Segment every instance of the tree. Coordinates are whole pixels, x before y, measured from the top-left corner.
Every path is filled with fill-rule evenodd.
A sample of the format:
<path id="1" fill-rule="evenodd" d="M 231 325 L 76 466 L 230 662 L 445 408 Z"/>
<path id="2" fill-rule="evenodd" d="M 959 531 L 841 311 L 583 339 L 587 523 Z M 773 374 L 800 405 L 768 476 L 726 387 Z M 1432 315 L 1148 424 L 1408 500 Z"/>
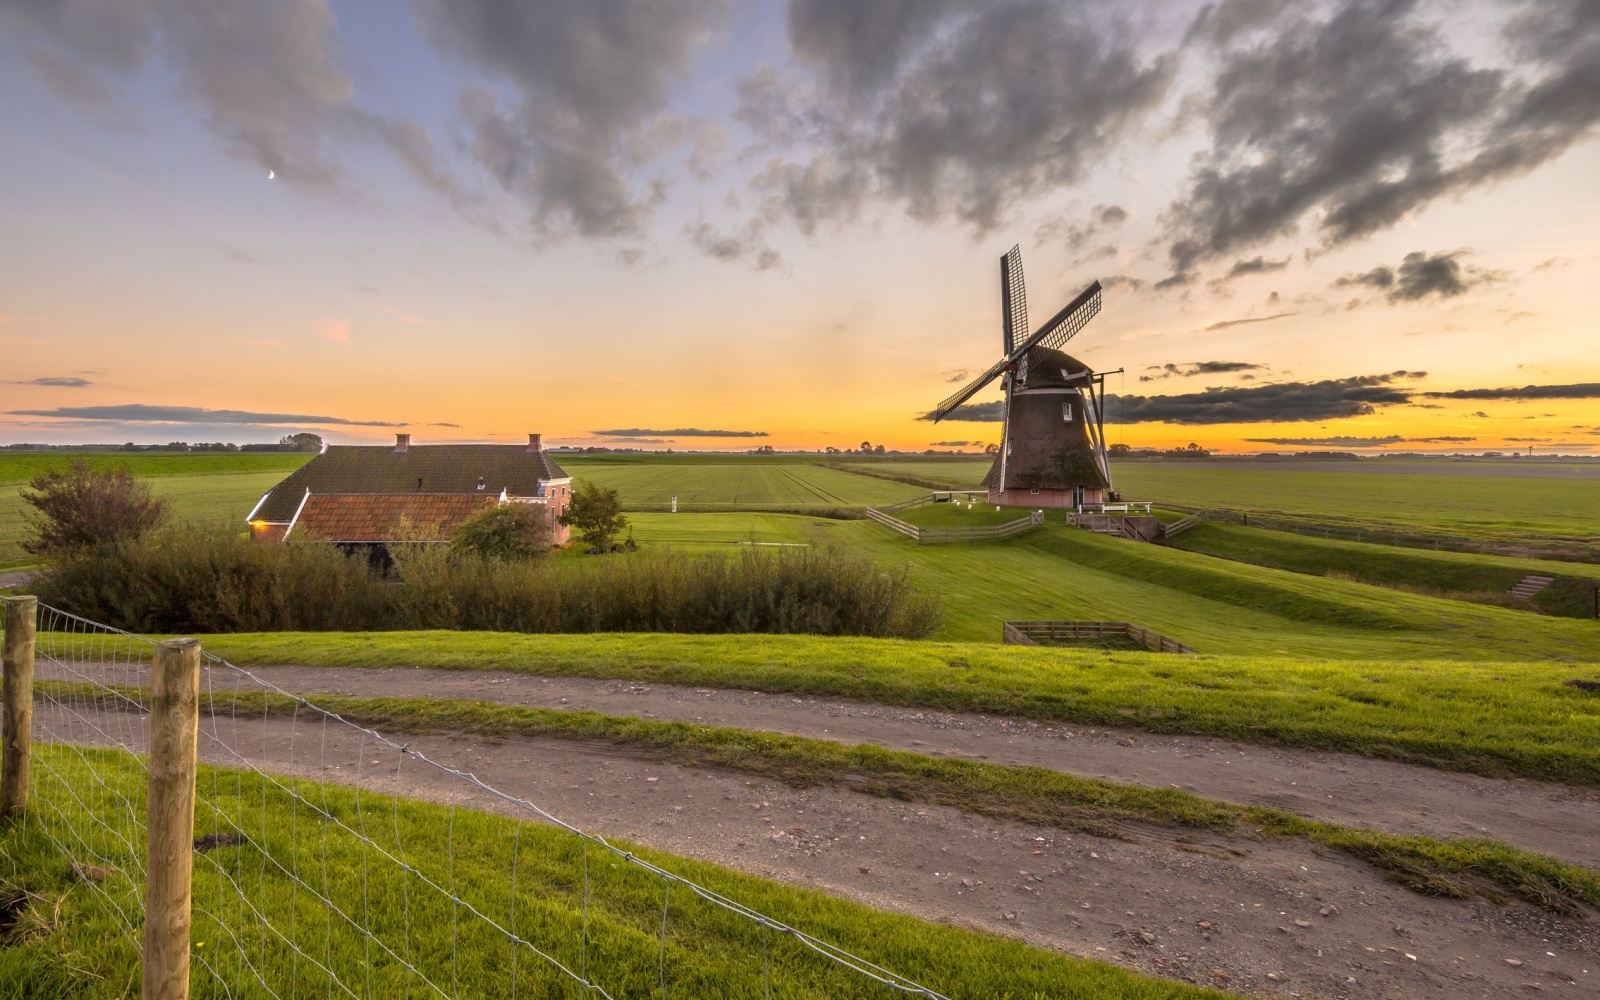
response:
<path id="1" fill-rule="evenodd" d="M 875 454 L 885 454 L 885 447 L 883 444 L 879 444 L 873 449 Z"/>
<path id="2" fill-rule="evenodd" d="M 551 528 L 544 508 L 536 505 L 517 503 L 505 503 L 475 514 L 462 523 L 451 536 L 454 546 L 491 558 L 509 560 L 533 558 L 545 554 L 551 546 Z"/>
<path id="3" fill-rule="evenodd" d="M 155 526 L 166 513 L 166 501 L 153 498 L 147 484 L 135 480 L 126 468 L 94 470 L 82 459 L 75 459 L 66 470 L 56 469 L 33 478 L 28 485 L 37 493 L 21 493 L 21 498 L 38 511 L 41 517 L 30 521 L 36 537 L 24 544 L 32 554 L 54 557 L 96 548 L 139 537 Z"/>
<path id="4" fill-rule="evenodd" d="M 1124 443 L 1111 443 L 1107 449 L 1110 456 L 1117 457 L 1121 457 L 1130 455 L 1132 451 L 1131 447 Z"/>
<path id="5" fill-rule="evenodd" d="M 583 480 L 575 486 L 569 508 L 561 517 L 562 523 L 577 528 L 584 543 L 590 547 L 606 551 L 612 547 L 613 539 L 629 523 L 624 515 L 618 490 L 599 486 L 591 481 Z"/>
<path id="6" fill-rule="evenodd" d="M 998 444 L 990 443 L 985 445 L 984 452 L 987 455 L 997 455 L 1000 449 Z"/>
<path id="7" fill-rule="evenodd" d="M 308 432 L 300 432 L 283 437 L 279 443 L 280 448 L 291 451 L 302 452 L 320 452 L 324 445 L 323 439 L 317 434 Z"/>
<path id="8" fill-rule="evenodd" d="M 861 444 L 860 449 L 860 453 L 868 453 L 872 451 L 872 446 L 869 441 L 864 440 Z"/>

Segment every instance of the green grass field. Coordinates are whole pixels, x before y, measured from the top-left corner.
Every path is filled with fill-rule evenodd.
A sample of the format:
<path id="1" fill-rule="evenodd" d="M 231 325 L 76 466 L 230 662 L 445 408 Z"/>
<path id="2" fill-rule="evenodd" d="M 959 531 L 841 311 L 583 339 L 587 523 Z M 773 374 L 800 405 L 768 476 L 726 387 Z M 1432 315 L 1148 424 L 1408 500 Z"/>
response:
<path id="1" fill-rule="evenodd" d="M 1326 471 L 1231 464 L 1224 466 L 1202 462 L 1123 462 L 1112 465 L 1116 488 L 1129 498 L 1200 507 L 1276 513 L 1356 525 L 1391 525 L 1414 531 L 1503 539 L 1532 535 L 1600 541 L 1600 485 L 1591 480 L 1521 477 L 1508 465 L 1505 475 L 1366 472 L 1349 463 L 1330 463 Z M 856 462 L 864 470 L 927 479 L 963 489 L 976 487 L 990 466 L 987 460 L 923 460 Z"/>
<path id="2" fill-rule="evenodd" d="M 147 479 L 153 494 L 168 500 L 171 516 L 199 522 L 236 522 L 242 527 L 244 518 L 260 498 L 288 474 L 284 469 L 249 471 L 175 472 Z M 33 564 L 35 560 L 21 547 L 28 536 L 25 517 L 34 511 L 20 499 L 24 484 L 0 485 L 0 570 Z M 297 457 L 269 455 L 274 458 Z"/>
<path id="3" fill-rule="evenodd" d="M 242 831 L 244 841 L 195 854 L 192 995 L 204 998 L 264 980 L 272 989 L 242 995 L 325 996 L 336 979 L 358 996 L 430 995 L 429 982 L 462 998 L 505 996 L 514 973 L 521 996 L 588 996 L 549 964 L 423 882 L 429 879 L 574 970 L 584 968 L 612 996 L 652 996 L 664 977 L 673 996 L 752 998 L 764 996 L 763 946 L 774 995 L 803 998 L 882 996 L 882 988 L 811 954 L 792 940 L 726 913 L 682 888 L 664 895 L 662 879 L 551 827 L 292 778 L 281 785 L 250 773 L 201 765 L 195 834 Z M 0 825 L 0 893 L 7 903 L 24 903 L 0 953 L 0 994 L 22 1000 L 125 997 L 138 993 L 138 932 L 143 841 L 144 772 L 119 751 L 84 750 L 36 746 L 34 805 L 26 819 Z M 1209 997 L 1218 994 L 1028 947 L 1015 941 L 904 917 L 620 842 L 618 848 L 956 997 L 1039 998 L 1064 995 L 1134 998 Z M 98 883 L 72 875 L 71 861 L 102 865 Z M 350 919 L 314 898 L 320 892 Z M 404 860 L 410 875 L 379 852 Z M 662 950 L 663 902 L 669 904 Z"/>
<path id="4" fill-rule="evenodd" d="M 580 459 L 559 459 L 575 480 L 585 479 L 620 490 L 624 505 L 666 506 L 675 495 L 681 505 L 716 506 L 735 508 L 854 507 L 896 502 L 927 492 L 909 485 L 851 474 L 805 462 L 729 457 L 720 462 L 709 461 L 717 456 L 693 456 L 703 461 L 669 463 L 609 461 L 607 455 Z"/>
<path id="5" fill-rule="evenodd" d="M 946 619 L 938 638 L 998 643 L 1004 620 L 1083 620 L 1132 621 L 1208 653 L 1342 658 L 1531 659 L 1561 656 L 1600 660 L 1600 624 L 1402 592 L 1352 581 L 1314 577 L 1284 569 L 1246 565 L 1179 550 L 1104 537 L 1052 523 L 1006 541 L 919 545 L 872 521 L 836 521 L 775 514 L 638 514 L 631 515 L 636 539 L 643 545 L 665 543 L 711 547 L 749 540 L 832 544 L 867 553 L 886 566 L 907 565 L 917 585 L 943 595 Z"/>

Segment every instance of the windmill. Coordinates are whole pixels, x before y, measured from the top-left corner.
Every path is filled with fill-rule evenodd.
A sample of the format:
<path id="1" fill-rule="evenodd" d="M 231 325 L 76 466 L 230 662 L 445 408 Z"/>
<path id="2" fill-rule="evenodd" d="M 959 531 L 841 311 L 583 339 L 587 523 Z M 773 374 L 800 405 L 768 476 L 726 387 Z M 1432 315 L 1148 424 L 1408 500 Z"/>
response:
<path id="1" fill-rule="evenodd" d="M 950 417 L 957 408 L 997 378 L 1003 378 L 1005 394 L 1001 450 L 984 481 L 991 504 L 1040 507 L 1074 507 L 1105 502 L 1112 486 L 1104 435 L 1104 375 L 1060 350 L 1099 312 L 1102 286 L 1096 281 L 1030 335 L 1020 249 L 1014 246 L 1000 261 L 1003 355 L 993 366 L 943 402 L 931 414 L 935 422 Z"/>

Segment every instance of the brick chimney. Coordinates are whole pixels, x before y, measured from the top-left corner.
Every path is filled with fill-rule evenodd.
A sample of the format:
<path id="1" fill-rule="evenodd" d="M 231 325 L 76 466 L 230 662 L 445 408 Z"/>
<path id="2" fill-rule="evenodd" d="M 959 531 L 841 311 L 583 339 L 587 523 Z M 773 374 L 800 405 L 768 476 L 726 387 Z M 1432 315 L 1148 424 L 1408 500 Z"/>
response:
<path id="1" fill-rule="evenodd" d="M 406 454 L 410 446 L 410 434 L 406 433 L 397 433 L 394 449 L 394 454 Z"/>
<path id="2" fill-rule="evenodd" d="M 542 450 L 541 439 L 541 434 L 537 433 L 530 433 L 526 452 L 533 454 L 537 454 Z"/>

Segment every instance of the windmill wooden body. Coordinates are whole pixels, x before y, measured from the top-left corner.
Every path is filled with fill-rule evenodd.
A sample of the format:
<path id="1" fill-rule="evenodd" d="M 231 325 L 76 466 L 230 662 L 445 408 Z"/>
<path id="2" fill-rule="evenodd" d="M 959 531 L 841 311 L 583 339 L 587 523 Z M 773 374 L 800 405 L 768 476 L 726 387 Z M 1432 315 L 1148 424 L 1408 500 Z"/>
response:
<path id="1" fill-rule="evenodd" d="M 1111 497 L 1112 482 L 1103 433 L 1104 376 L 1060 349 L 1101 309 L 1101 286 L 1097 281 L 1030 335 L 1019 247 L 1015 247 L 1001 259 L 1002 336 L 1003 356 L 989 369 L 939 405 L 932 415 L 935 422 L 951 417 L 962 404 L 999 377 L 1005 390 L 1001 447 L 984 482 L 989 502 L 1003 506 L 1071 508 L 1102 504 Z"/>

